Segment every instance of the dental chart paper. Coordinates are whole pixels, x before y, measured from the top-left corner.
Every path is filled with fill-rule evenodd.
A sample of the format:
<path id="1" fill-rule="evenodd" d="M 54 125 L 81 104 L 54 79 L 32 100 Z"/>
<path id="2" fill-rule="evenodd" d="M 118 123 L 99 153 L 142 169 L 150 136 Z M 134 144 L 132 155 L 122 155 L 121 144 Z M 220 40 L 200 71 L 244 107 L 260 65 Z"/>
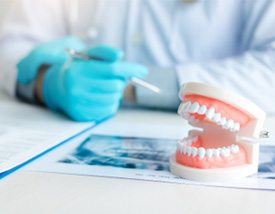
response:
<path id="1" fill-rule="evenodd" d="M 33 106 L 16 101 L 6 97 L 4 95 L 0 95 L 0 178 L 3 172 L 4 173 L 20 165 L 62 142 L 68 139 L 86 129 L 94 125 L 94 123 L 75 123 L 64 117 L 59 114 L 56 114 L 43 108 Z"/>
<path id="2" fill-rule="evenodd" d="M 25 169 L 30 170 L 58 173 L 75 174 L 89 176 L 99 176 L 143 180 L 184 184 L 205 185 L 240 188 L 275 190 L 275 144 L 267 144 L 261 146 L 259 172 L 257 176 L 246 178 L 233 182 L 212 183 L 206 182 L 196 182 L 180 178 L 170 173 L 168 169 L 169 165 L 169 158 L 176 148 L 177 142 L 184 130 L 176 128 L 177 124 L 170 123 L 175 116 L 165 118 L 165 113 L 162 116 L 166 122 L 161 126 L 157 122 L 150 125 L 142 122 L 142 117 L 149 117 L 149 113 L 122 112 L 116 117 L 96 128 L 88 135 L 82 136 L 62 146 L 34 162 Z M 153 122 L 158 114 L 154 112 L 151 116 Z M 129 116 L 136 119 L 134 123 L 129 121 Z M 116 133 L 121 136 L 115 135 L 109 133 Z"/>

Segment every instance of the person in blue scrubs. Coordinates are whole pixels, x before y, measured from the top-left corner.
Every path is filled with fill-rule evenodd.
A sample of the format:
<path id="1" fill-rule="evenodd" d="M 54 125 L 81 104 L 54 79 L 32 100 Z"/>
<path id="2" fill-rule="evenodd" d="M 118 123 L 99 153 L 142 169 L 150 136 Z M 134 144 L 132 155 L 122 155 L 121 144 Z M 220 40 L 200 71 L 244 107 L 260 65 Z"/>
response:
<path id="1" fill-rule="evenodd" d="M 253 101 L 268 112 L 275 113 L 275 0 L 211 0 L 207 1 L 199 0 L 103 0 L 86 1 L 82 0 L 58 0 L 54 1 L 40 0 L 22 0 L 14 5 L 1 30 L 0 39 L 0 47 L 2 78 L 9 76 L 9 81 L 0 80 L 4 83 L 1 87 L 10 93 L 29 101 L 42 103 L 52 109 L 61 111 L 78 121 L 100 120 L 115 113 L 122 102 L 137 106 L 173 110 L 177 108 L 179 100 L 177 95 L 180 85 L 186 82 L 203 82 L 222 87 L 242 95 Z M 69 57 L 65 52 L 66 48 L 83 51 L 90 55 L 103 58 L 103 61 L 93 61 L 75 60 L 68 63 Z M 142 78 L 162 89 L 162 93 L 158 95 L 141 87 L 128 84 L 132 77 Z"/>

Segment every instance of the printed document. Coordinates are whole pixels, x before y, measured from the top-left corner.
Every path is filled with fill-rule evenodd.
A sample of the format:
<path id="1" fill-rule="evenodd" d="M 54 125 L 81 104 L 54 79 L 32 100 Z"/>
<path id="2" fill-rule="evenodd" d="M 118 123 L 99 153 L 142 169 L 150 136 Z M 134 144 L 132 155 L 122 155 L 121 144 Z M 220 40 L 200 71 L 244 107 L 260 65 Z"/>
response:
<path id="1" fill-rule="evenodd" d="M 22 164 L 29 160 L 63 142 L 75 135 L 93 126 L 95 123 L 75 123 L 61 114 L 52 112 L 42 107 L 28 105 L 12 99 L 4 97 L 0 97 L 0 171 L 0 175 L 5 172 L 12 169 L 17 166 Z"/>

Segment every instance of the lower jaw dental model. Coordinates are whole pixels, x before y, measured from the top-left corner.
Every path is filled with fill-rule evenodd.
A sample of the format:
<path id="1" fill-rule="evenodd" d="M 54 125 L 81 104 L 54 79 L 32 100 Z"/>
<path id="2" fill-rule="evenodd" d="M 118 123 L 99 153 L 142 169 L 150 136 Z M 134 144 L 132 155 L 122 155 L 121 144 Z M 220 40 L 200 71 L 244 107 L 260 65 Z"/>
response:
<path id="1" fill-rule="evenodd" d="M 256 139 L 260 137 L 266 114 L 258 106 L 246 99 L 237 95 L 221 89 L 200 83 L 185 83 L 181 89 L 179 95 L 182 102 L 179 107 L 178 112 L 191 125 L 199 129 L 189 131 L 188 137 L 183 139 L 178 142 L 176 153 L 170 159 L 170 171 L 174 174 L 187 179 L 199 181 L 229 181 L 256 174 L 258 169 L 259 145 Z"/>

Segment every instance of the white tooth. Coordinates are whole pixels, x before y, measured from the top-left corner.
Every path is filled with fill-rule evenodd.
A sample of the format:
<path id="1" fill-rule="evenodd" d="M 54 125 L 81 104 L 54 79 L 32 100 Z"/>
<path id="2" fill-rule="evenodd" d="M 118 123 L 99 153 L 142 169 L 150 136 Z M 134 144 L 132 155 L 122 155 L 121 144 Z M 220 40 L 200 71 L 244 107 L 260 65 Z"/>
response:
<path id="1" fill-rule="evenodd" d="M 183 154 L 186 154 L 187 152 L 187 146 L 185 145 L 183 145 Z"/>
<path id="2" fill-rule="evenodd" d="M 192 104 L 190 101 L 188 101 L 185 106 L 183 110 L 185 112 L 189 112 L 189 110 Z"/>
<path id="3" fill-rule="evenodd" d="M 234 144 L 232 145 L 231 145 L 230 149 L 232 153 L 236 154 L 237 153 L 239 152 L 239 146 Z"/>
<path id="4" fill-rule="evenodd" d="M 234 126 L 233 130 L 235 131 L 239 131 L 240 129 L 240 124 L 238 122 L 234 124 Z"/>
<path id="5" fill-rule="evenodd" d="M 213 154 L 215 157 L 219 157 L 220 155 L 220 150 L 219 149 L 215 149 L 213 150 Z"/>
<path id="6" fill-rule="evenodd" d="M 193 157 L 195 157 L 198 153 L 198 149 L 196 147 L 192 147 L 192 152 L 191 152 Z"/>
<path id="7" fill-rule="evenodd" d="M 220 113 L 216 113 L 213 118 L 213 121 L 217 123 L 221 120 L 221 114 Z"/>
<path id="8" fill-rule="evenodd" d="M 230 123 L 228 122 L 231 120 L 227 120 L 229 121 L 226 121 L 226 123 L 221 127 L 225 129 L 229 129 L 230 127 Z"/>
<path id="9" fill-rule="evenodd" d="M 234 122 L 231 118 L 230 121 L 229 119 L 227 123 L 228 123 L 229 130 L 230 129 L 234 127 Z"/>
<path id="10" fill-rule="evenodd" d="M 207 154 L 208 158 L 211 158 L 213 155 L 213 149 L 207 149 L 206 152 L 206 156 Z"/>
<path id="11" fill-rule="evenodd" d="M 192 148 L 189 146 L 187 146 L 187 155 L 190 156 L 192 152 Z"/>
<path id="12" fill-rule="evenodd" d="M 190 107 L 192 104 L 189 100 L 188 102 L 184 103 L 184 107 L 183 110 L 182 108 L 183 112 L 188 112 Z"/>
<path id="13" fill-rule="evenodd" d="M 184 114 L 183 110 L 185 107 L 186 103 L 181 103 L 178 109 L 178 114 L 182 116 L 183 116 L 183 112 Z"/>
<path id="14" fill-rule="evenodd" d="M 194 102 L 191 106 L 189 110 L 190 113 L 197 113 L 198 109 L 199 111 L 200 106 L 198 102 Z"/>
<path id="15" fill-rule="evenodd" d="M 206 113 L 207 109 L 208 108 L 204 105 L 203 105 L 199 108 L 198 113 L 198 114 L 202 115 Z"/>
<path id="16" fill-rule="evenodd" d="M 204 158 L 205 154 L 206 154 L 206 150 L 202 147 L 201 146 L 198 150 L 198 154 L 200 158 L 200 159 Z"/>
<path id="17" fill-rule="evenodd" d="M 222 117 L 219 123 L 219 125 L 223 126 L 224 125 L 226 124 L 226 118 L 224 117 Z"/>
<path id="18" fill-rule="evenodd" d="M 235 124 L 236 123 L 233 123 L 233 127 L 232 125 L 229 130 L 232 132 L 235 132 L 234 128 Z"/>
<path id="19" fill-rule="evenodd" d="M 223 147 L 221 151 L 221 155 L 225 157 L 228 157 L 230 154 L 230 149 L 226 148 Z"/>
<path id="20" fill-rule="evenodd" d="M 210 120 L 214 117 L 215 113 L 215 109 L 216 108 L 212 107 L 211 108 L 207 110 L 206 115 L 206 117 Z"/>

